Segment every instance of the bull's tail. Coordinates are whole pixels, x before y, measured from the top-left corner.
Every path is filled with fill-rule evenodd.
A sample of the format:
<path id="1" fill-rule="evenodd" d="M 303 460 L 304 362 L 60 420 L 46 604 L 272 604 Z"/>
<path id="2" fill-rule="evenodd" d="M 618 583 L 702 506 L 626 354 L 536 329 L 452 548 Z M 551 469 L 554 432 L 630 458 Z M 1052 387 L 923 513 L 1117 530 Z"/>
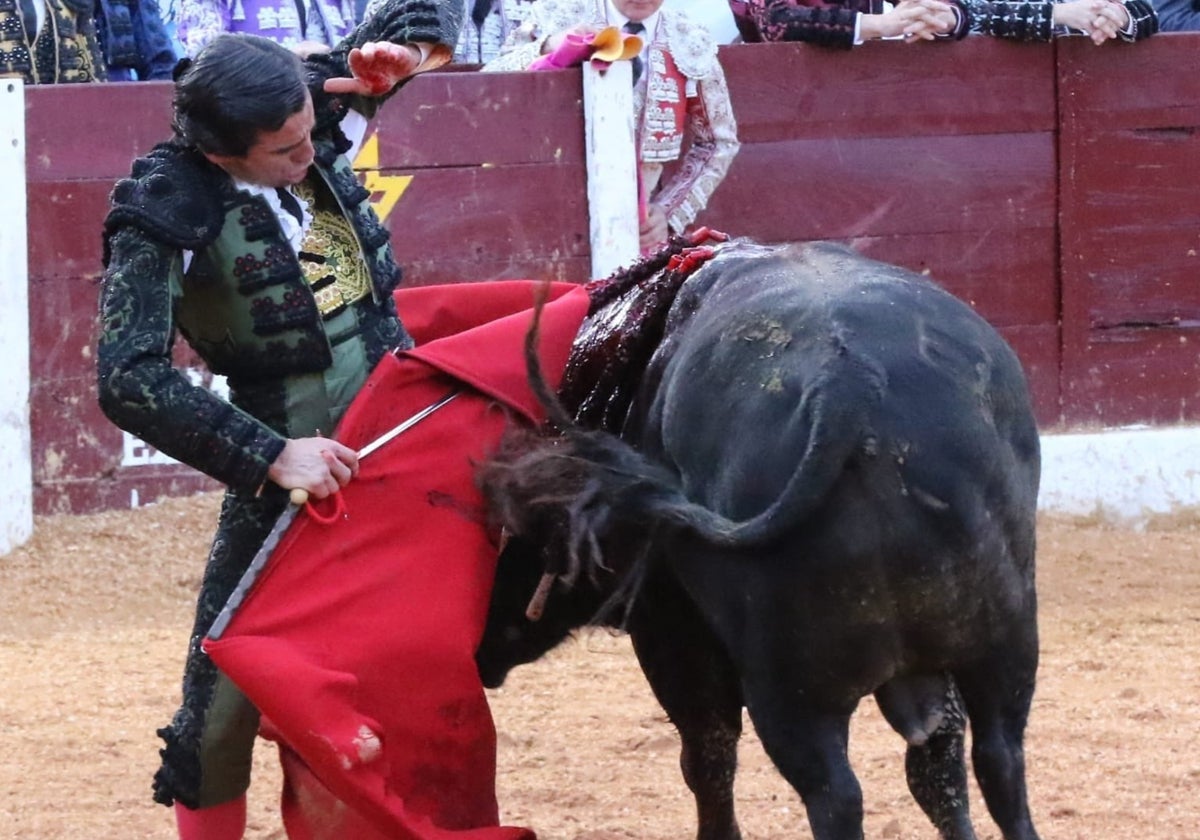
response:
<path id="1" fill-rule="evenodd" d="M 539 323 L 537 316 L 525 344 L 530 383 L 546 409 L 550 422 L 561 434 L 513 440 L 481 471 L 481 481 L 494 515 L 513 534 L 537 534 L 540 542 L 550 528 L 552 542 L 566 546 L 567 567 L 554 570 L 572 579 L 579 571 L 605 568 L 600 546 L 614 533 L 638 533 L 641 545 L 666 532 L 687 534 L 711 545 L 730 548 L 749 548 L 770 543 L 812 515 L 825 500 L 853 455 L 874 446 L 866 418 L 882 392 L 881 375 L 842 344 L 829 371 L 807 391 L 800 407 L 810 431 L 801 461 L 774 503 L 750 519 L 734 520 L 688 498 L 675 471 L 651 460 L 617 436 L 577 425 L 544 379 L 536 351 Z"/>

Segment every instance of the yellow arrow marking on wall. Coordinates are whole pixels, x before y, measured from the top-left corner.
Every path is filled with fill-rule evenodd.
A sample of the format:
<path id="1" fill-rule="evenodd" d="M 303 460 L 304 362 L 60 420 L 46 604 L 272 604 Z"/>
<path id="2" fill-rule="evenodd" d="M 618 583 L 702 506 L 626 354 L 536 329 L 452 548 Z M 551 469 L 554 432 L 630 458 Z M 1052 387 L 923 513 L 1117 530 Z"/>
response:
<path id="1" fill-rule="evenodd" d="M 353 163 L 354 169 L 363 170 L 363 186 L 372 193 L 371 204 L 381 221 L 386 221 L 388 216 L 413 179 L 413 176 L 394 176 L 384 175 L 379 172 L 379 148 L 377 132 L 372 132 L 363 144 Z"/>

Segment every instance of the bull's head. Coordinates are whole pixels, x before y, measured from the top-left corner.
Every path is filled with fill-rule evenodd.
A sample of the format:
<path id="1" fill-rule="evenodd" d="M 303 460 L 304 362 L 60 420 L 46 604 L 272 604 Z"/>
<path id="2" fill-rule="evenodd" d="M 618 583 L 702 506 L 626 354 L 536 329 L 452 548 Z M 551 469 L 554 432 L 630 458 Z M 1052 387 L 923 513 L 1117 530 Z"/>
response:
<path id="1" fill-rule="evenodd" d="M 574 630 L 593 622 L 605 599 L 605 592 L 591 579 L 566 580 L 559 574 L 552 557 L 549 566 L 545 563 L 550 550 L 528 538 L 516 537 L 508 540 L 500 556 L 486 627 L 476 658 L 482 682 L 488 688 L 500 687 L 513 667 L 539 659 L 571 635 Z M 531 601 L 538 592 L 541 605 L 540 615 L 531 609 Z"/>

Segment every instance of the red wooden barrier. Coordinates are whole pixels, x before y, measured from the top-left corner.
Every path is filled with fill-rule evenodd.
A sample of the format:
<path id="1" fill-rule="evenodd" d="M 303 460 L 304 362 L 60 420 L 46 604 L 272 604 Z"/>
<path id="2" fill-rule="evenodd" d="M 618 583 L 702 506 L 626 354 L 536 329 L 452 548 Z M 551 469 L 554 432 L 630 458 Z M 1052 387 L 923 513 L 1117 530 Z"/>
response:
<path id="1" fill-rule="evenodd" d="M 1112 425 L 1132 423 L 1171 424 L 1200 418 L 1200 152 L 1200 75 L 1193 71 L 1200 42 L 1192 35 L 1166 34 L 1144 43 L 1149 49 L 1087 50 L 1077 43 L 1059 45 L 1059 66 L 1063 353 L 1063 414 L 1068 423 Z"/>
<path id="2" fill-rule="evenodd" d="M 874 256 L 928 272 L 995 324 L 1017 349 L 1030 375 L 1039 420 L 1045 427 L 1195 421 L 1200 417 L 1195 391 L 1200 295 L 1195 279 L 1200 239 L 1200 77 L 1188 72 L 1200 36 L 1171 35 L 1134 46 L 1065 41 L 1052 45 L 1011 44 L 982 38 L 937 45 L 870 44 L 846 54 L 797 44 L 727 47 L 723 52 L 744 148 L 700 221 L 765 241 L 841 238 Z M 409 284 L 533 276 L 579 281 L 588 278 L 589 255 L 580 76 L 576 73 L 494 75 L 444 71 L 415 80 L 381 113 L 375 141 L 359 158 L 390 228 Z M 153 451 L 124 451 L 123 437 L 96 409 L 92 352 L 100 265 L 99 230 L 112 182 L 127 173 L 130 159 L 164 137 L 169 120 L 170 85 L 147 83 L 27 88 L 33 451 L 36 511 L 82 511 L 128 505 L 135 490 L 141 500 L 214 486 L 183 466 L 157 462 Z"/>

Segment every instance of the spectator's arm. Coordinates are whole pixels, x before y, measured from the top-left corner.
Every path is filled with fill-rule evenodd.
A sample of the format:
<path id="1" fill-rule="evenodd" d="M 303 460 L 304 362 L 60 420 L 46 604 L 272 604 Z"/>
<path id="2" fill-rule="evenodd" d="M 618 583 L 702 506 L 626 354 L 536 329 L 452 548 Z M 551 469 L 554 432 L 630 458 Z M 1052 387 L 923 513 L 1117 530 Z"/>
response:
<path id="1" fill-rule="evenodd" d="M 1160 30 L 1160 22 L 1155 7 L 1147 0 L 1123 0 L 1122 4 L 1130 18 L 1128 26 L 1119 33 L 1119 37 L 1128 42 L 1138 41 L 1151 36 Z"/>
<path id="2" fill-rule="evenodd" d="M 1157 19 L 1159 30 L 1164 32 L 1183 31 L 1195 31 L 1200 30 L 1200 0 L 1154 0 L 1153 4 Z"/>
<path id="3" fill-rule="evenodd" d="M 968 15 L 969 29 L 973 33 L 1024 41 L 1050 41 L 1054 33 L 1053 13 L 1054 3 L 1044 0 L 960 0 Z"/>
<path id="4" fill-rule="evenodd" d="M 1110 0 L 1068 0 L 1064 2 L 1025 2 L 1021 0 L 961 0 L 968 11 L 971 31 L 993 36 L 1030 41 L 1047 41 L 1058 35 L 1088 35 L 1097 45 L 1114 38 L 1131 41 L 1147 37 L 1158 30 L 1158 18 L 1148 0 L 1127 0 L 1121 3 Z"/>
<path id="5" fill-rule="evenodd" d="M 955 22 L 952 28 L 939 37 L 956 40 L 960 40 L 967 36 L 970 32 L 969 23 L 969 15 L 965 5 L 964 0 L 949 0 L 955 16 Z"/>
<path id="6" fill-rule="evenodd" d="M 836 48 L 849 49 L 854 45 L 860 14 L 848 8 L 798 5 L 790 0 L 744 0 L 736 9 L 739 28 L 745 38 L 746 30 L 753 28 L 761 41 L 800 41 Z"/>
<path id="7" fill-rule="evenodd" d="M 717 74 L 698 82 L 697 96 L 688 99 L 688 128 L 690 147 L 674 176 L 650 200 L 650 205 L 662 208 L 671 231 L 678 233 L 694 220 L 724 178 L 739 148 L 736 123 L 724 74 L 718 69 Z"/>
<path id="8" fill-rule="evenodd" d="M 134 35 L 137 45 L 139 63 L 136 69 L 139 80 L 170 80 L 178 57 L 175 53 L 163 22 L 157 0 L 140 0 L 137 6 L 137 19 L 134 23 Z"/>
<path id="9" fill-rule="evenodd" d="M 108 241 L 111 249 L 100 304 L 100 334 L 97 351 L 98 396 L 102 410 L 115 424 L 169 455 L 240 491 L 253 492 L 267 477 L 268 469 L 285 445 L 284 438 L 256 419 L 206 389 L 191 384 L 172 364 L 172 347 L 175 337 L 173 313 L 179 292 L 182 266 L 180 251 L 161 244 L 134 228 L 126 227 L 114 231 Z"/>

